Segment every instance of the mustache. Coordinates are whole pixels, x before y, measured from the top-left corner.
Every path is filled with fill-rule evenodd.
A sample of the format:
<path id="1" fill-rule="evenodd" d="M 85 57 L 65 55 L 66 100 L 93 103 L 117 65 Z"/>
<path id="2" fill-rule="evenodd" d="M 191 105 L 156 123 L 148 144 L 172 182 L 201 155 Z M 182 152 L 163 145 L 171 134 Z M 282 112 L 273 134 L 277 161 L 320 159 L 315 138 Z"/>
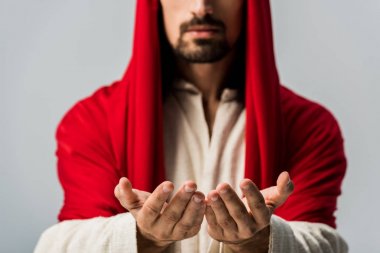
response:
<path id="1" fill-rule="evenodd" d="M 214 18 L 209 14 L 204 15 L 206 16 L 200 17 L 195 17 L 189 21 L 187 22 L 182 23 L 180 26 L 180 30 L 181 34 L 183 34 L 189 30 L 192 26 L 201 25 L 206 25 L 215 27 L 219 28 L 222 32 L 225 32 L 225 28 L 226 30 L 225 24 L 221 21 Z"/>

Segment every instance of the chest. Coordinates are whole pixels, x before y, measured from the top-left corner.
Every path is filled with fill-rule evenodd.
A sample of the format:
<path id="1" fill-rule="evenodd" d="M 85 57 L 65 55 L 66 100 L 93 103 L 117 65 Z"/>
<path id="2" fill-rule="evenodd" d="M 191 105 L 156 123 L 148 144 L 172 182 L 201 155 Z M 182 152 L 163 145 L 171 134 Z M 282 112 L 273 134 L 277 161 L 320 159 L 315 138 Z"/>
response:
<path id="1" fill-rule="evenodd" d="M 164 106 L 164 132 L 165 164 L 167 179 L 174 182 L 175 186 L 179 187 L 184 181 L 193 180 L 197 183 L 198 189 L 205 193 L 215 188 L 219 183 L 224 182 L 228 183 L 237 190 L 240 181 L 244 175 L 245 145 L 245 109 L 241 104 L 235 101 L 222 101 L 214 108 L 214 112 L 212 130 L 212 136 L 209 130 L 209 124 L 203 103 L 201 97 L 194 96 L 184 93 L 178 93 L 168 98 Z"/>

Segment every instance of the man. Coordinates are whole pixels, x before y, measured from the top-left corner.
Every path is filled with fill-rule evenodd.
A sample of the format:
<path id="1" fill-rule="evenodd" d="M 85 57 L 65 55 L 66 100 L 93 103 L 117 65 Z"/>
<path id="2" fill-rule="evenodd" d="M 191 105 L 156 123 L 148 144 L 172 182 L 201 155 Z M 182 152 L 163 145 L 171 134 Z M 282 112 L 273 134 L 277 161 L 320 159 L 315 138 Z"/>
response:
<path id="1" fill-rule="evenodd" d="M 332 115 L 321 106 L 297 95 L 279 83 L 274 59 L 269 1 L 265 0 L 155 0 L 138 0 L 134 46 L 131 62 L 122 80 L 103 88 L 75 105 L 65 116 L 57 130 L 58 151 L 58 173 L 65 192 L 65 202 L 59 216 L 60 223 L 44 232 L 35 252 L 297 252 L 347 252 L 347 246 L 335 229 L 334 212 L 346 166 L 342 139 L 338 124 Z"/>

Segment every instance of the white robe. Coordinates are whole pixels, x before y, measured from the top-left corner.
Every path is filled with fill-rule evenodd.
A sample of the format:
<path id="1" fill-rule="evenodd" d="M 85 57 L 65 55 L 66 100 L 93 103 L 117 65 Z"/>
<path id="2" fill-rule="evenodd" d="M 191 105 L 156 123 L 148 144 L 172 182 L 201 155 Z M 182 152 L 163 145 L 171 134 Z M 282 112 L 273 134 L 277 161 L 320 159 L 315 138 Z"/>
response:
<path id="1" fill-rule="evenodd" d="M 201 93 L 194 85 L 182 81 L 175 84 L 174 90 L 167 99 L 164 106 L 164 128 L 165 162 L 167 179 L 173 182 L 178 189 L 184 181 L 193 180 L 198 184 L 198 190 L 206 194 L 222 182 L 227 182 L 240 194 L 239 184 L 244 175 L 245 135 L 245 107 L 237 101 L 237 90 L 225 88 L 222 93 L 219 105 L 217 110 L 211 140 L 210 138 L 204 112 Z M 124 213 L 109 218 L 99 217 L 90 219 L 65 221 L 48 228 L 41 236 L 34 253 L 52 252 L 137 252 L 136 231 L 136 225 L 133 216 L 129 213 Z M 287 252 L 302 253 L 343 253 L 348 252 L 348 246 L 335 229 L 320 223 L 298 222 L 288 222 L 273 214 L 271 221 L 269 253 Z M 195 253 L 193 252 L 210 253 L 228 252 L 223 246 L 223 244 L 211 239 L 207 233 L 207 223 L 204 219 L 199 234 L 191 238 L 176 243 L 169 248 L 167 252 Z"/>

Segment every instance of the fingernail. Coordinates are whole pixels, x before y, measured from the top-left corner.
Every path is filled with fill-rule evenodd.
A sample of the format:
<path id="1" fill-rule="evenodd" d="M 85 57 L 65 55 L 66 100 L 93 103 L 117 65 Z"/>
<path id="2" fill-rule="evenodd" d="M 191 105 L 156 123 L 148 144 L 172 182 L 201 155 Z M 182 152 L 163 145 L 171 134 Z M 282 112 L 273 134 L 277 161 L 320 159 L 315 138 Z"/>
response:
<path id="1" fill-rule="evenodd" d="M 211 200 L 214 201 L 218 200 L 218 196 L 213 196 L 212 195 Z"/>
<path id="2" fill-rule="evenodd" d="M 250 186 L 248 183 L 244 185 L 243 186 L 242 188 L 246 190 L 247 190 L 251 187 Z"/>
<path id="3" fill-rule="evenodd" d="M 291 184 L 291 180 L 290 177 L 287 183 L 287 185 L 289 188 Z"/>
<path id="4" fill-rule="evenodd" d="M 167 193 L 171 191 L 171 187 L 167 186 L 169 185 L 165 185 L 163 186 L 163 190 L 166 194 Z"/>
<path id="5" fill-rule="evenodd" d="M 221 194 L 225 194 L 227 191 L 227 189 L 223 189 L 219 191 Z"/>
<path id="6" fill-rule="evenodd" d="M 190 187 L 187 185 L 185 185 L 185 191 L 188 193 L 194 192 L 196 190 L 194 188 Z"/>
<path id="7" fill-rule="evenodd" d="M 292 181 L 290 179 L 287 185 L 288 191 L 291 192 L 294 190 L 294 185 Z"/>
<path id="8" fill-rule="evenodd" d="M 201 203 L 202 201 L 202 199 L 196 196 L 194 196 L 194 201 L 197 203 Z"/>

